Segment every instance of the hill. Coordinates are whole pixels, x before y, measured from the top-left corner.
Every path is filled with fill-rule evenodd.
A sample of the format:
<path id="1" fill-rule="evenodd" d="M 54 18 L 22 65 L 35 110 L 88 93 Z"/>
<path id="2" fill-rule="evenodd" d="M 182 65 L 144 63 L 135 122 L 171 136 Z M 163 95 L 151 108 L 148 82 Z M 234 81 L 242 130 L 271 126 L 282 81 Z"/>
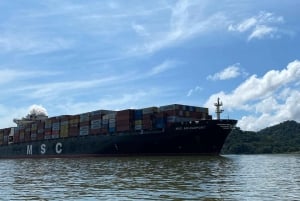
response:
<path id="1" fill-rule="evenodd" d="M 232 131 L 226 140 L 221 153 L 224 154 L 250 154 L 283 153 L 287 153 L 300 152 L 300 124 L 295 121 L 286 121 L 277 125 L 263 129 L 257 132 L 243 131 L 238 128 Z"/>

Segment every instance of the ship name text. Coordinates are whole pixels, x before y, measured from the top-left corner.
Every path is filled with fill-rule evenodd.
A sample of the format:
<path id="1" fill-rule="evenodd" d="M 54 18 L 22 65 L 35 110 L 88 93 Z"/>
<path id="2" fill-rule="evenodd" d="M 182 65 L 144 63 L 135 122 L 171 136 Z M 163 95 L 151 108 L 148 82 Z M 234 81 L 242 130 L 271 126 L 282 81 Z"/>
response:
<path id="1" fill-rule="evenodd" d="M 207 128 L 204 126 L 179 126 L 181 127 L 176 127 L 175 131 L 176 130 L 199 130 Z"/>
<path id="2" fill-rule="evenodd" d="M 63 150 L 63 146 L 61 142 L 57 142 L 55 145 L 54 150 L 56 154 L 61 154 Z M 46 144 L 41 144 L 40 147 L 40 154 L 44 154 L 43 155 L 47 153 L 47 148 Z M 33 146 L 31 145 L 27 145 L 27 155 L 32 155 L 33 153 Z"/>

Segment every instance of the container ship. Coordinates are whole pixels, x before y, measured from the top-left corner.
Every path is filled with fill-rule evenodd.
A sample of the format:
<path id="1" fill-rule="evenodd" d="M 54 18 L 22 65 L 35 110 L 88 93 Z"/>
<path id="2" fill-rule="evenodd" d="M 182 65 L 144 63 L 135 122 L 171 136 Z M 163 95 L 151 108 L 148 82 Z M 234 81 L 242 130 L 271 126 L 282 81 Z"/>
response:
<path id="1" fill-rule="evenodd" d="M 151 155 L 218 155 L 222 147 L 227 136 L 235 126 L 237 121 L 233 119 L 221 119 L 220 117 L 222 102 L 218 100 L 215 104 L 216 108 L 217 118 L 213 119 L 206 108 L 188 105 L 174 104 L 157 107 L 151 107 L 139 109 L 129 109 L 116 111 L 108 110 L 100 110 L 74 115 L 66 115 L 50 117 L 44 114 L 32 111 L 25 117 L 21 119 L 13 119 L 17 126 L 9 128 L 0 129 L 0 158 L 42 158 L 85 157 Z"/>

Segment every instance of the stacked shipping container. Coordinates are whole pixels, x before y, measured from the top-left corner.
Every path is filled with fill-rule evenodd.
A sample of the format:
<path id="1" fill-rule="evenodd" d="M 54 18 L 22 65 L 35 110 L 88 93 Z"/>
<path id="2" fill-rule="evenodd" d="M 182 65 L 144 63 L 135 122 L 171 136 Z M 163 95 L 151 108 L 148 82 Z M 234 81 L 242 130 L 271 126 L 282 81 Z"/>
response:
<path id="1" fill-rule="evenodd" d="M 126 110 L 118 111 L 116 116 L 117 128 L 117 132 L 121 132 L 128 131 L 132 130 L 134 121 L 134 110 L 130 109 L 128 109 Z"/>
<path id="2" fill-rule="evenodd" d="M 134 130 L 139 131 L 137 130 L 141 130 L 143 129 L 142 126 L 143 110 L 141 109 L 139 110 L 135 110 L 134 113 L 134 121 L 135 119 L 134 124 Z"/>
<path id="3" fill-rule="evenodd" d="M 63 138 L 74 136 L 78 136 L 102 134 L 106 134 L 118 132 L 126 132 L 158 129 L 162 129 L 167 127 L 174 122 L 179 122 L 203 119 L 212 119 L 208 114 L 208 109 L 204 108 L 177 104 L 173 104 L 160 107 L 151 107 L 140 109 L 129 109 L 117 111 L 101 110 L 75 115 L 66 115 L 54 117 L 19 126 L 14 129 L 14 143 L 23 142 L 27 142 L 37 140 Z M 5 129 L 0 129 L 0 144 L 7 144 L 11 130 L 9 127 Z"/>
<path id="4" fill-rule="evenodd" d="M 95 134 L 99 134 L 101 132 L 102 124 L 102 113 L 100 109 L 99 111 L 95 111 L 91 113 L 90 128 L 90 133 L 94 135 Z"/>
<path id="5" fill-rule="evenodd" d="M 69 119 L 69 129 L 68 127 L 69 132 L 67 136 L 77 136 L 79 133 L 79 129 L 80 115 L 73 115 L 75 116 L 71 116 Z"/>
<path id="6" fill-rule="evenodd" d="M 79 135 L 84 136 L 82 135 L 87 135 L 89 134 L 90 120 L 90 113 L 85 113 L 80 115 L 79 131 Z"/>
<path id="7" fill-rule="evenodd" d="M 37 123 L 37 140 L 41 140 L 44 139 L 45 135 L 45 122 L 41 122 L 41 121 Z"/>

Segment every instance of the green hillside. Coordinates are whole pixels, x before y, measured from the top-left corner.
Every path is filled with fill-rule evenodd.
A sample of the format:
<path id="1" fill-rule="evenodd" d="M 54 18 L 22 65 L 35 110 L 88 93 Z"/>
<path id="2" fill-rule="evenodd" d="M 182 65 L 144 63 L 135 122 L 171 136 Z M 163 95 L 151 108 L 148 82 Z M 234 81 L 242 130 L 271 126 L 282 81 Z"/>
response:
<path id="1" fill-rule="evenodd" d="M 231 134 L 228 137 L 224 145 L 222 150 L 222 154 L 250 154 L 273 153 L 289 153 L 300 152 L 300 124 L 295 121 L 287 121 L 271 127 L 266 128 L 257 132 L 241 131 L 243 130 L 237 129 L 233 130 Z"/>

